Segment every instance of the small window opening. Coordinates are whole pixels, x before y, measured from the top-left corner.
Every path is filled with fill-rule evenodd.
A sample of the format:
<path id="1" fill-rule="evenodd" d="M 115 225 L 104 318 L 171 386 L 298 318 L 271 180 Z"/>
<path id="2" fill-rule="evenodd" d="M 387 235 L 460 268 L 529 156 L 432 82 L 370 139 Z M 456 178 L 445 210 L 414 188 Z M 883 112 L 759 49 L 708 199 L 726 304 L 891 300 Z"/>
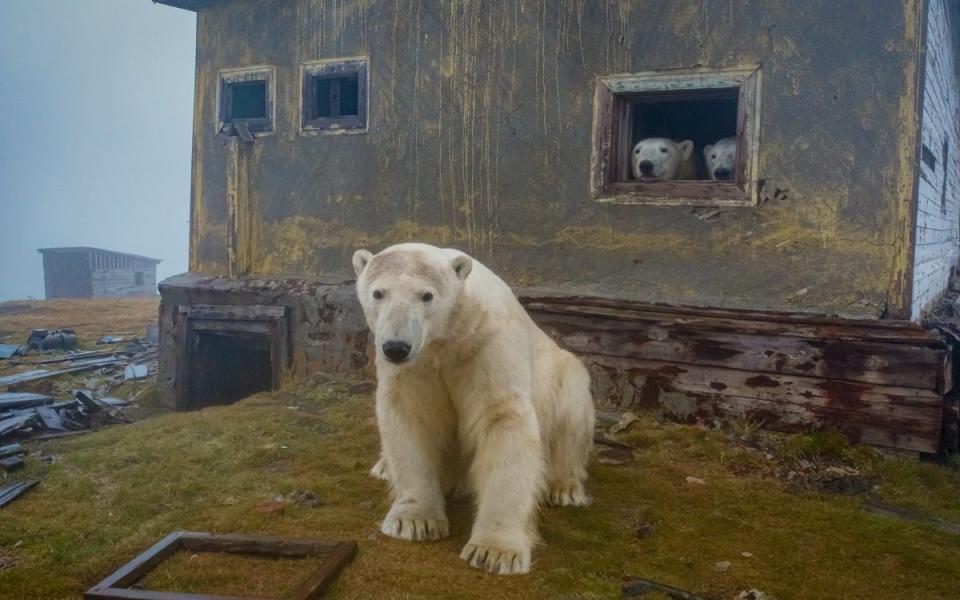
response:
<path id="1" fill-rule="evenodd" d="M 693 143 L 689 158 L 681 162 L 681 166 L 671 179 L 676 180 L 732 180 L 735 173 L 734 164 L 727 164 L 716 152 L 712 153 L 714 165 L 712 171 L 708 170 L 708 155 L 704 151 L 719 141 L 736 137 L 738 89 L 730 89 L 711 92 L 689 92 L 678 94 L 640 96 L 629 101 L 632 121 L 631 151 L 636 151 L 637 144 L 644 140 L 663 139 L 678 143 L 689 141 Z M 632 168 L 621 173 L 622 180 L 636 180 Z"/>
<path id="2" fill-rule="evenodd" d="M 242 123 L 252 133 L 263 133 L 272 131 L 273 123 L 273 86 L 274 76 L 272 67 L 254 67 L 250 68 L 224 70 L 219 73 L 220 85 L 218 100 L 218 132 L 228 135 L 237 135 L 241 132 L 236 127 Z"/>
<path id="3" fill-rule="evenodd" d="M 251 81 L 249 82 L 240 82 L 228 84 L 230 99 L 228 120 L 247 119 L 266 119 L 266 81 Z"/>
<path id="4" fill-rule="evenodd" d="M 346 130 L 361 133 L 367 130 L 367 60 L 363 58 L 350 59 L 322 60 L 302 64 L 302 94 L 303 98 L 302 131 L 307 134 Z"/>
<path id="5" fill-rule="evenodd" d="M 313 81 L 315 86 L 312 119 L 326 117 L 357 116 L 359 112 L 359 86 L 358 75 L 355 73 L 351 75 L 336 77 L 314 77 Z"/>
<path id="6" fill-rule="evenodd" d="M 135 285 L 140 286 L 144 285 L 144 273 L 142 272 L 135 272 Z"/>
<path id="7" fill-rule="evenodd" d="M 604 77 L 598 80 L 595 99 L 594 155 L 591 188 L 594 199 L 601 202 L 632 204 L 717 206 L 756 205 L 759 189 L 758 166 L 760 69 L 708 70 L 701 69 L 652 72 Z"/>

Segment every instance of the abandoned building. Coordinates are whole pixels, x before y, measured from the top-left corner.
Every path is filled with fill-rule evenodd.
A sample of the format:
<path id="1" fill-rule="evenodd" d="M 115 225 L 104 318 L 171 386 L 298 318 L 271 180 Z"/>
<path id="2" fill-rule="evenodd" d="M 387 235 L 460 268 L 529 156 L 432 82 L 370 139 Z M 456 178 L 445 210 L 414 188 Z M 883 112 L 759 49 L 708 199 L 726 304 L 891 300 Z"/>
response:
<path id="1" fill-rule="evenodd" d="M 157 296 L 156 268 L 161 260 L 144 256 L 89 247 L 61 247 L 39 249 L 43 262 L 45 293 L 46 299 L 63 298 L 99 298 L 145 296 Z"/>
<path id="2" fill-rule="evenodd" d="M 925 312 L 938 303 L 960 255 L 958 187 L 958 3 L 954 0 L 876 0 L 846 3 L 538 0 L 412 2 L 311 0 L 157 0 L 197 14 L 190 272 L 161 282 L 161 394 L 181 410 L 232 400 L 317 371 L 369 372 L 368 339 L 352 286 L 351 254 L 413 240 L 460 248 L 489 265 L 508 282 L 545 330 L 591 365 L 598 406 L 656 408 L 681 419 L 713 415 L 750 419 L 772 429 L 835 428 L 858 441 L 911 452 L 937 452 L 953 377 L 950 342 L 921 324 Z M 695 155 L 720 138 L 736 137 L 736 159 L 731 180 L 653 181 L 631 177 L 629 152 L 646 136 L 693 141 Z"/>

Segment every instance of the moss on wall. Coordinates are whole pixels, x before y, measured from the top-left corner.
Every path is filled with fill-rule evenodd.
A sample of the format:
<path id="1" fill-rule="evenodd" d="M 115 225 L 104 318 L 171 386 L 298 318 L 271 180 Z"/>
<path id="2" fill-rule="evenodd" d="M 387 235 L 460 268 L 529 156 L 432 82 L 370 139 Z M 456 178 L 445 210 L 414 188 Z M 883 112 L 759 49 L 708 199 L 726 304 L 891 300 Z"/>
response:
<path id="1" fill-rule="evenodd" d="M 356 247 L 378 248 L 412 238 L 460 247 L 489 263 L 513 285 L 696 305 L 806 310 L 875 316 L 905 308 L 917 125 L 916 92 L 920 1 L 879 0 L 873 3 L 715 2 L 519 0 L 491 3 L 469 0 L 424 1 L 243 0 L 199 13 L 192 270 L 226 273 L 225 147 L 214 131 L 217 69 L 262 64 L 277 67 L 275 133 L 257 139 L 248 162 L 253 219 L 253 271 L 329 280 L 350 279 L 349 256 Z M 768 189 L 788 190 L 785 198 L 704 218 L 703 210 L 594 204 L 588 196 L 593 86 L 596 76 L 656 69 L 735 66 L 763 64 L 762 114 L 759 171 Z M 341 56 L 370 57 L 370 131 L 364 135 L 299 135 L 299 62 Z"/>

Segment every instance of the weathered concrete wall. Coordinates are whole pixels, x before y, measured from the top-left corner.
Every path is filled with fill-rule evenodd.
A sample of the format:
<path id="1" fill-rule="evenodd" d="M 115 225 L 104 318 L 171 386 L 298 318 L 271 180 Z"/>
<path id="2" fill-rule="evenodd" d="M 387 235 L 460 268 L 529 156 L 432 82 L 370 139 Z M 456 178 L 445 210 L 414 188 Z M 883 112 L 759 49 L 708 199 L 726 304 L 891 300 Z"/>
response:
<path id="1" fill-rule="evenodd" d="M 918 131 L 917 88 L 921 0 L 857 2 L 614 0 L 397 1 L 373 0 L 239 0 L 199 12 L 191 271 L 227 273 L 226 146 L 215 133 L 217 69 L 265 64 L 277 67 L 275 132 L 256 141 L 248 159 L 252 222 L 252 271 L 335 282 L 351 278 L 349 257 L 356 247 L 380 248 L 394 242 L 416 239 L 457 246 L 487 262 L 516 287 L 692 305 L 804 310 L 866 316 L 908 312 L 909 239 Z M 688 208 L 598 205 L 588 198 L 594 80 L 599 75 L 700 66 L 715 68 L 763 64 L 762 114 L 759 171 L 769 190 L 788 190 L 786 198 L 702 220 Z M 370 59 L 370 115 L 367 135 L 299 135 L 299 62 L 360 55 Z"/>
<path id="2" fill-rule="evenodd" d="M 946 288 L 952 267 L 956 265 L 960 252 L 958 241 L 958 226 L 960 220 L 960 147 L 958 138 L 960 123 L 960 81 L 951 28 L 960 15 L 951 13 L 947 0 L 928 0 L 922 117 L 922 142 L 929 159 L 920 163 L 917 197 L 916 236 L 913 273 L 912 314 L 914 320 Z"/>
<path id="3" fill-rule="evenodd" d="M 166 279 L 160 283 L 161 301 L 159 322 L 161 339 L 159 362 L 158 391 L 163 402 L 172 407 L 176 393 L 178 359 L 184 341 L 177 338 L 177 306 L 216 305 L 252 305 L 283 306 L 287 308 L 287 334 L 289 365 L 282 365 L 286 373 L 299 378 L 318 372 L 332 372 L 368 374 L 367 331 L 352 285 L 326 285 L 293 280 L 251 278 L 240 280 L 194 274 L 185 274 Z"/>

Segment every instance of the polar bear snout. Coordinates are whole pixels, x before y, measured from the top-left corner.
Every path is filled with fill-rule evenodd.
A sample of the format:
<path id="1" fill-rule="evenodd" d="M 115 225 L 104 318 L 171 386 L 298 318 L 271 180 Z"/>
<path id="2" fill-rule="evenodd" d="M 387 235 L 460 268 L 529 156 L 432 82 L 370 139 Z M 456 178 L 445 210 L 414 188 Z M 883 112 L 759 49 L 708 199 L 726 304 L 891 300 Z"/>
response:
<path id="1" fill-rule="evenodd" d="M 409 356 L 412 347 L 409 343 L 402 341 L 392 340 L 385 342 L 382 346 L 382 350 L 384 355 L 390 362 L 398 364 L 406 361 Z"/>
<path id="2" fill-rule="evenodd" d="M 654 165 L 651 161 L 645 160 L 638 163 L 638 168 L 640 172 L 644 177 L 650 177 L 653 173 Z"/>
<path id="3" fill-rule="evenodd" d="M 725 168 L 718 168 L 714 170 L 714 180 L 729 180 L 731 175 L 730 169 Z"/>

